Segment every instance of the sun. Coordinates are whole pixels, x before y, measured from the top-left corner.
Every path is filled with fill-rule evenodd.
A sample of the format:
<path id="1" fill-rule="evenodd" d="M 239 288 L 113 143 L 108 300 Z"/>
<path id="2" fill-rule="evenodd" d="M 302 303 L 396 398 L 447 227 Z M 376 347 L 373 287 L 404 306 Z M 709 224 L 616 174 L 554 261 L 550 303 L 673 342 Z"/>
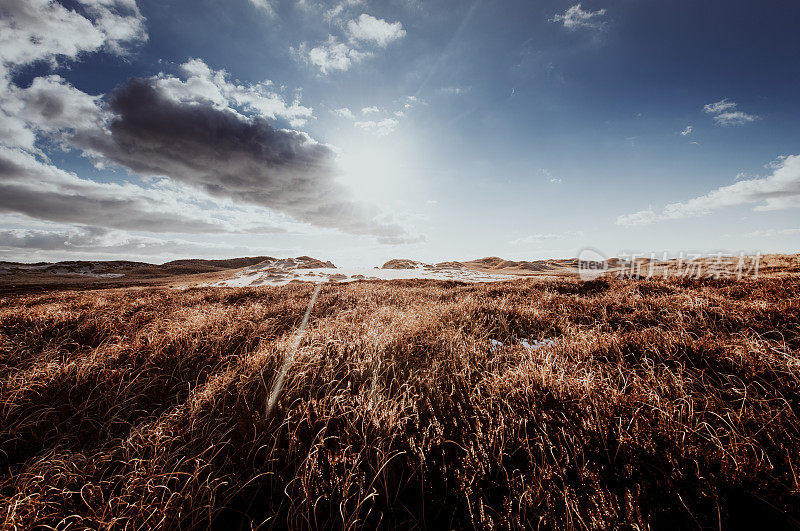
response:
<path id="1" fill-rule="evenodd" d="M 361 138 L 340 149 L 337 159 L 340 182 L 350 188 L 355 198 L 377 204 L 385 204 L 390 203 L 399 196 L 405 195 L 404 184 L 409 181 L 408 168 L 409 162 L 402 142 L 393 142 L 387 138 L 366 139 Z"/>

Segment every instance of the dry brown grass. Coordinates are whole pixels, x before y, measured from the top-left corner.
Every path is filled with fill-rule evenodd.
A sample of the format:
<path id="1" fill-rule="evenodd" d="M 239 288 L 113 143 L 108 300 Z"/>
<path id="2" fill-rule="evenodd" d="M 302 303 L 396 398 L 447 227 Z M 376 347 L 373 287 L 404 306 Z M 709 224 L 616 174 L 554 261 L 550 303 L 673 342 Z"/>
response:
<path id="1" fill-rule="evenodd" d="M 267 416 L 266 400 L 314 286 L 173 290 L 157 288 L 17 295 L 0 301 L 0 516 L 4 528 L 56 527 L 62 529 L 252 527 L 300 528 L 417 527 L 652 529 L 739 527 L 755 522 L 764 527 L 794 527 L 800 517 L 800 307 L 797 276 L 743 281 L 523 280 L 485 286 L 428 281 L 367 282 L 323 287 L 275 412 Z M 521 339 L 555 339 L 555 344 L 531 351 L 516 344 Z M 505 345 L 493 351 L 490 339 Z"/>

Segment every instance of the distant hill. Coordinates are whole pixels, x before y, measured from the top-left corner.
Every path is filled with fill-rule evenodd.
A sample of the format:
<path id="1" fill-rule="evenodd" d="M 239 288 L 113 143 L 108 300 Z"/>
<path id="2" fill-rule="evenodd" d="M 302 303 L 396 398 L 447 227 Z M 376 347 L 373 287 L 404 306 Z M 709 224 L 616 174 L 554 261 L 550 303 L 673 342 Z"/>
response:
<path id="1" fill-rule="evenodd" d="M 462 268 L 476 271 L 524 275 L 538 273 L 547 273 L 556 275 L 577 272 L 578 259 L 571 259 L 528 261 L 512 261 L 503 259 L 499 257 L 486 257 L 469 261 L 452 261 L 429 264 L 409 259 L 394 259 L 383 264 L 382 269 L 458 269 Z"/>
<path id="2" fill-rule="evenodd" d="M 427 265 L 422 262 L 412 260 L 408 259 L 392 259 L 383 264 L 382 269 L 415 269 Z"/>
<path id="3" fill-rule="evenodd" d="M 219 260 L 183 259 L 159 264 L 131 261 L 73 261 L 25 263 L 0 261 L 0 289 L 1 293 L 55 289 L 83 289 L 162 285 L 179 287 L 196 286 L 249 286 L 265 284 L 276 285 L 294 280 L 305 281 L 333 280 L 338 281 L 417 279 L 452 280 L 466 282 L 480 282 L 529 277 L 547 278 L 579 276 L 577 258 L 524 261 L 515 261 L 493 256 L 467 261 L 453 261 L 430 264 L 406 258 L 389 260 L 380 268 L 361 268 L 339 269 L 331 262 L 304 256 L 293 258 L 276 258 L 268 256 L 255 256 Z M 652 276 L 684 276 L 694 274 L 710 277 L 722 266 L 716 257 L 704 257 L 688 263 L 679 259 L 659 260 L 638 257 L 632 262 L 617 258 L 607 259 L 608 273 L 626 277 L 645 278 Z M 748 259 L 745 275 L 782 276 L 800 271 L 800 255 L 762 255 L 755 270 L 753 256 Z M 726 264 L 728 278 L 736 275 L 736 257 L 728 257 Z"/>
<path id="4" fill-rule="evenodd" d="M 275 268 L 287 270 L 296 269 L 307 269 L 334 268 L 336 267 L 331 261 L 323 261 L 307 256 L 301 256 L 296 258 L 289 258 L 281 259 L 269 258 L 256 264 L 252 264 L 251 267 L 260 269 L 269 268 Z"/>
<path id="5" fill-rule="evenodd" d="M 276 260 L 272 257 L 268 256 L 258 256 L 256 257 L 246 257 L 216 260 L 194 259 L 184 259 L 167 262 L 159 266 L 162 270 L 171 272 L 174 274 L 189 274 L 206 273 L 229 269 L 236 269 L 249 266 L 269 260 Z"/>
<path id="6" fill-rule="evenodd" d="M 191 274 L 214 272 L 222 270 L 239 268 L 274 259 L 267 256 L 247 257 L 223 260 L 186 259 L 167 262 L 160 265 L 143 262 L 125 261 L 64 261 L 52 263 L 41 262 L 32 264 L 13 262 L 0 262 L 0 275 L 6 274 L 59 275 L 96 277 L 114 275 L 120 276 L 134 274 L 142 275 Z"/>
<path id="7" fill-rule="evenodd" d="M 482 270 L 488 270 L 500 272 L 553 272 L 566 270 L 570 269 L 575 270 L 578 265 L 577 259 L 554 259 L 531 261 L 513 261 L 507 260 L 497 257 L 487 257 L 485 258 L 464 262 L 466 267 Z"/>
<path id="8" fill-rule="evenodd" d="M 195 277 L 199 280 L 211 278 L 216 274 L 261 264 L 279 263 L 303 264 L 307 267 L 334 267 L 331 262 L 325 262 L 306 256 L 287 259 L 278 259 L 268 256 L 257 256 L 218 260 L 194 259 L 182 259 L 159 264 L 130 261 L 73 261 L 25 263 L 0 261 L 0 288 L 4 291 L 24 291 L 57 287 L 91 288 L 96 287 L 121 287 L 142 284 L 163 284 L 175 281 L 188 281 Z"/>

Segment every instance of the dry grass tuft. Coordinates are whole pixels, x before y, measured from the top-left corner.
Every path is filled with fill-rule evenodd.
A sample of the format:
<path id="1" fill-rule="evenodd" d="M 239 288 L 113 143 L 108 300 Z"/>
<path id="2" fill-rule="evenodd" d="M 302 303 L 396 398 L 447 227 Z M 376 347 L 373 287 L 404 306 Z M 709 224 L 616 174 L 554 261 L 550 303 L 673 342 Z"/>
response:
<path id="1" fill-rule="evenodd" d="M 274 412 L 267 415 L 267 398 L 311 296 L 313 286 L 173 290 L 158 288 L 17 295 L 0 301 L 0 508 L 3 528 L 109 529 L 114 528 L 358 527 L 593 528 L 739 527 L 752 522 L 766 527 L 794 527 L 800 517 L 800 323 L 800 279 L 793 275 L 759 280 L 600 280 L 592 282 L 524 280 L 479 286 L 429 281 L 364 282 L 323 287 Z M 522 340 L 554 340 L 532 350 L 518 344 Z"/>

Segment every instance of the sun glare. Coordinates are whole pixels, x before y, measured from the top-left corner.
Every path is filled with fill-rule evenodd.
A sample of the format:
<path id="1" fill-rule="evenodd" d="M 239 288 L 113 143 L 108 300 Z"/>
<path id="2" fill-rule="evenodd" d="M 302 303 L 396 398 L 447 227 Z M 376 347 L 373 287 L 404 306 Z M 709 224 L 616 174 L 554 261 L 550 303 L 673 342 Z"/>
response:
<path id="1" fill-rule="evenodd" d="M 340 172 L 339 181 L 349 187 L 358 199 L 372 202 L 379 205 L 390 203 L 399 196 L 405 194 L 404 185 L 409 179 L 407 164 L 404 158 L 404 150 L 402 146 L 383 139 L 377 139 L 373 141 L 353 143 L 341 151 L 338 160 Z"/>

